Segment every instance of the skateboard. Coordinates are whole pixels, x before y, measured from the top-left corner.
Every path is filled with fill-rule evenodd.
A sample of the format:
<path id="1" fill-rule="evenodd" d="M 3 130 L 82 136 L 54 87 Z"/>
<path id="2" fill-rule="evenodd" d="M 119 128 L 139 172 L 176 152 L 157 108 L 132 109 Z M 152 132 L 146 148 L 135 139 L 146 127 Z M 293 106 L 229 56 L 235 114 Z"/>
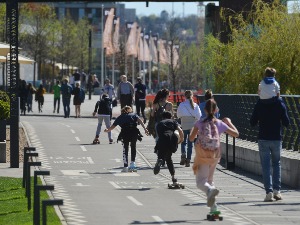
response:
<path id="1" fill-rule="evenodd" d="M 93 139 L 93 144 L 100 144 L 100 141 L 95 139 L 94 141 Z"/>
<path id="2" fill-rule="evenodd" d="M 217 220 L 222 221 L 223 219 L 223 217 L 219 215 L 222 213 L 219 211 L 212 211 L 214 212 L 209 212 L 209 214 L 207 214 L 207 220 L 209 221 L 213 221 Z"/>
<path id="3" fill-rule="evenodd" d="M 171 189 L 181 189 L 179 188 L 183 189 L 186 187 L 181 183 L 176 182 L 174 183 L 168 183 L 168 188 Z"/>
<path id="4" fill-rule="evenodd" d="M 128 172 L 137 172 L 137 168 L 128 168 Z"/>

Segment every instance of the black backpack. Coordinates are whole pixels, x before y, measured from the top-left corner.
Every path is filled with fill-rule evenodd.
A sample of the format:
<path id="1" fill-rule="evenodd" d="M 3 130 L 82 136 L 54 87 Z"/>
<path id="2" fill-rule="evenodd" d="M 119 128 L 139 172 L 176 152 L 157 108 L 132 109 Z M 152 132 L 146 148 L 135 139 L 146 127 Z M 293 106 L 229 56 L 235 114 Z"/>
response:
<path id="1" fill-rule="evenodd" d="M 162 115 L 165 110 L 165 108 L 167 104 L 167 103 L 163 106 L 158 103 L 159 108 L 156 110 L 155 115 L 155 120 L 157 123 L 161 121 L 162 119 Z"/>

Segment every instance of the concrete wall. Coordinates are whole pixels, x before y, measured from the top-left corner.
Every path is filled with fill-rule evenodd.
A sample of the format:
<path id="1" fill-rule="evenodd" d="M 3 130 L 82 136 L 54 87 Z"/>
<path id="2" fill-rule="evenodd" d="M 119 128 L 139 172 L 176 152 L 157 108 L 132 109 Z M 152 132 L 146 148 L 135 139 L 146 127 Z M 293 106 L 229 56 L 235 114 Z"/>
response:
<path id="1" fill-rule="evenodd" d="M 5 142 L 0 142 L 0 163 L 6 163 L 6 140 L 3 141 Z"/>
<path id="2" fill-rule="evenodd" d="M 235 156 L 235 166 L 243 169 L 250 172 L 260 175 L 262 174 L 260 161 L 257 143 L 249 142 L 242 140 L 236 139 Z M 296 151 L 291 151 L 283 150 L 281 159 L 282 175 L 282 183 L 292 187 L 298 189 L 300 188 L 300 154 Z M 222 158 L 226 158 L 226 145 L 225 136 L 223 136 L 221 140 L 222 154 Z M 229 151 L 229 162 L 232 162 L 232 155 L 233 151 L 232 144 L 232 138 L 229 138 L 228 153 Z"/>

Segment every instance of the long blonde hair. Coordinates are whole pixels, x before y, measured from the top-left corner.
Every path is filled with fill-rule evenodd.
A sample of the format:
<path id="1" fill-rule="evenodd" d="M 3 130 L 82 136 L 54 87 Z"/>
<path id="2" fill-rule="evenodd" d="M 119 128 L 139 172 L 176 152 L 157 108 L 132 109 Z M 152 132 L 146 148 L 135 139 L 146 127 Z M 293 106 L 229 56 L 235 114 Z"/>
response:
<path id="1" fill-rule="evenodd" d="M 191 108 L 194 110 L 194 105 L 193 96 L 193 92 L 190 90 L 186 90 L 185 93 L 185 98 L 189 100 Z"/>

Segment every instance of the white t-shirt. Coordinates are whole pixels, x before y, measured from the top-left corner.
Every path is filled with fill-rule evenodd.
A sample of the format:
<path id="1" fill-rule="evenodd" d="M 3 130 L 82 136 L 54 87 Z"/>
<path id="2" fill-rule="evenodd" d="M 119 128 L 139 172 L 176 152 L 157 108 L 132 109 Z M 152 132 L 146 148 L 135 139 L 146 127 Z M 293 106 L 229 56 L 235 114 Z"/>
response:
<path id="1" fill-rule="evenodd" d="M 274 83 L 268 84 L 265 83 L 264 80 L 262 80 L 259 85 L 258 90 L 258 92 L 260 99 L 269 99 L 276 96 L 280 93 L 280 86 L 279 84 L 275 79 Z"/>

